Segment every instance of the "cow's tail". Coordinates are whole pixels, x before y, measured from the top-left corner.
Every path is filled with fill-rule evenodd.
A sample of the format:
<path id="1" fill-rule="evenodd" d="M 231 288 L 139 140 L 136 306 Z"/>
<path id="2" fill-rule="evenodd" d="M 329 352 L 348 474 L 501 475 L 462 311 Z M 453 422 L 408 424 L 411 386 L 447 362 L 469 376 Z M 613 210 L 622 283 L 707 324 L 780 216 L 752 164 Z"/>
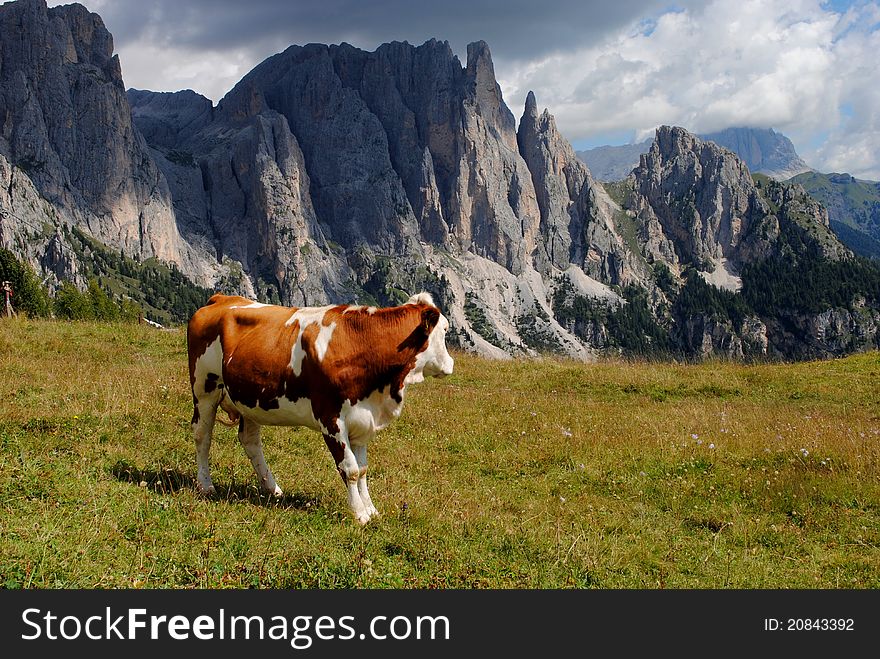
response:
<path id="1" fill-rule="evenodd" d="M 220 403 L 220 407 L 230 416 L 228 421 L 218 417 L 215 419 L 222 424 L 231 427 L 237 426 L 239 424 L 240 414 L 229 399 L 224 388 Z"/>

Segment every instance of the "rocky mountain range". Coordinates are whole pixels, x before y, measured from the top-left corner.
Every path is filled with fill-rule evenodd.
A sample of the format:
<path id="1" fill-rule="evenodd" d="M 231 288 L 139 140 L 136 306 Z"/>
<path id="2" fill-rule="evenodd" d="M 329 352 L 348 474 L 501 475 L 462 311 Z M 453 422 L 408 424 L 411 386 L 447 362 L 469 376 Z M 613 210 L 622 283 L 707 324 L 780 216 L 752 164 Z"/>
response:
<path id="1" fill-rule="evenodd" d="M 647 153 L 650 149 L 653 139 L 648 139 L 641 142 L 621 145 L 605 145 L 583 150 L 576 151 L 577 157 L 586 164 L 597 180 L 604 183 L 620 181 L 626 178 L 639 163 L 641 155 Z"/>
<path id="2" fill-rule="evenodd" d="M 560 134 L 552 115 L 529 93 L 519 124 L 501 96 L 488 45 L 471 43 L 463 66 L 446 42 L 431 40 L 419 46 L 394 41 L 369 53 L 346 44 L 293 46 L 256 66 L 217 105 L 193 92 L 124 91 L 120 64 L 101 18 L 76 4 L 48 9 L 43 0 L 19 0 L 0 6 L 0 106 L 6 118 L 0 131 L 0 243 L 38 267 L 51 285 L 66 278 L 83 285 L 82 262 L 90 256 L 69 239 L 71 227 L 130 257 L 166 261 L 200 286 L 293 305 L 347 301 L 393 304 L 422 288 L 433 292 L 453 324 L 452 341 L 487 356 L 504 357 L 550 351 L 586 360 L 601 352 L 797 357 L 832 355 L 878 345 L 880 278 L 839 243 L 829 229 L 828 213 L 800 188 L 753 176 L 736 154 L 675 127 L 662 127 L 634 170 L 625 180 L 603 187 Z M 803 297 L 809 280 L 813 296 Z"/>
<path id="3" fill-rule="evenodd" d="M 712 133 L 698 134 L 701 139 L 713 142 L 737 154 L 754 173 L 761 173 L 778 180 L 785 180 L 812 170 L 797 153 L 793 144 L 788 137 L 772 129 L 761 129 L 742 127 L 734 127 Z M 649 151 L 651 139 L 639 143 L 614 146 L 607 145 L 577 152 L 578 156 L 601 182 L 610 182 L 624 179 L 638 163 L 640 155 Z"/>
<path id="4" fill-rule="evenodd" d="M 701 139 L 713 142 L 737 154 L 753 173 L 762 174 L 781 181 L 789 181 L 801 185 L 820 203 L 828 207 L 832 230 L 843 243 L 859 255 L 880 259 L 880 183 L 858 180 L 847 174 L 822 174 L 811 169 L 799 156 L 790 140 L 782 134 L 771 129 L 729 128 L 715 133 L 699 135 Z M 639 143 L 615 146 L 603 146 L 576 152 L 579 159 L 586 164 L 597 179 L 606 183 L 625 179 L 637 165 L 641 155 L 649 151 L 652 140 Z"/>

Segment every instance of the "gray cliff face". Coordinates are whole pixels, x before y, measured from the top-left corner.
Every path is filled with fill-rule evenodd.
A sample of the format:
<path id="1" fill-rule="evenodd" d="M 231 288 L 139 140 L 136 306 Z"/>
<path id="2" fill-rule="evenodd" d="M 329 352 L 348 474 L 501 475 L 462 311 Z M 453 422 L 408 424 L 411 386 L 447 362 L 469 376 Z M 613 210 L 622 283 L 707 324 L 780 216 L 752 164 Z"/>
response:
<path id="1" fill-rule="evenodd" d="M 325 300 L 343 291 L 345 278 L 351 274 L 337 256 L 333 255 L 316 219 L 302 153 L 283 116 L 258 106 L 255 111 L 246 105 L 228 106 L 228 112 L 210 109 L 210 102 L 187 91 L 174 94 L 130 92 L 134 122 L 150 137 L 152 154 L 171 186 L 177 221 L 183 236 L 200 253 L 208 255 L 218 264 L 215 286 L 227 291 L 299 305 Z"/>
<path id="2" fill-rule="evenodd" d="M 834 308 L 815 314 L 788 314 L 782 319 L 768 322 L 771 353 L 789 359 L 824 359 L 863 351 L 880 349 L 880 310 L 861 304 L 852 309 L 842 308 Z"/>
<path id="3" fill-rule="evenodd" d="M 41 196 L 31 180 L 21 169 L 11 164 L 4 155 L 0 155 L 0 244 L 35 265 L 43 272 L 60 280 L 64 279 L 84 284 L 80 276 L 76 256 L 65 242 L 60 230 L 61 222 L 57 211 L 53 205 Z"/>
<path id="4" fill-rule="evenodd" d="M 190 138 L 212 121 L 214 114 L 213 102 L 207 98 L 190 90 L 171 93 L 128 89 L 127 96 L 131 109 L 132 117 L 138 129 L 148 143 L 153 146 L 171 150 Z"/>
<path id="5" fill-rule="evenodd" d="M 179 237 L 171 208 L 171 195 L 163 177 L 150 158 L 142 136 L 133 128 L 122 82 L 118 57 L 113 55 L 112 38 L 99 16 L 76 4 L 47 9 L 44 0 L 23 0 L 0 7 L 0 62 L 0 116 L 5 117 L 0 130 L 0 153 L 29 176 L 37 191 L 55 207 L 62 219 L 80 226 L 104 242 L 141 258 L 154 257 L 188 266 L 188 258 Z"/>
<path id="6" fill-rule="evenodd" d="M 703 142 L 683 129 L 664 126 L 658 129 L 657 136 L 648 153 L 643 155 L 631 178 L 639 199 L 635 209 L 642 223 L 654 226 L 663 236 L 651 235 L 652 256 L 659 260 L 671 260 L 677 264 L 692 264 L 700 270 L 713 271 L 723 258 L 736 266 L 740 260 L 739 250 L 743 237 L 748 234 L 754 223 L 767 214 L 767 209 L 762 203 L 749 173 L 743 162 L 732 153 L 710 142 Z M 670 243 L 674 249 L 674 255 L 668 252 Z"/>
<path id="7" fill-rule="evenodd" d="M 646 273 L 628 249 L 615 228 L 614 216 L 622 211 L 593 178 L 587 168 L 576 156 L 571 146 L 558 132 L 553 116 L 545 109 L 539 116 L 534 94 L 529 92 L 517 136 L 520 152 L 529 169 L 540 212 L 540 240 L 534 259 L 539 270 L 546 273 L 550 267 L 564 269 L 574 263 L 590 276 L 610 284 L 621 285 L 646 279 Z"/>
<path id="8" fill-rule="evenodd" d="M 730 321 L 723 321 L 704 315 L 698 315 L 682 320 L 676 328 L 676 337 L 688 354 L 703 358 L 720 355 L 732 359 L 741 359 L 751 357 L 768 355 L 769 340 L 767 327 L 759 317 L 747 317 L 742 326 L 737 329 Z"/>
<path id="9" fill-rule="evenodd" d="M 582 235 L 584 219 L 580 214 L 577 202 L 590 183 L 588 170 L 574 155 L 572 148 L 559 134 L 553 118 L 546 109 L 539 116 L 534 94 L 529 92 L 517 135 L 519 150 L 529 169 L 535 190 L 540 211 L 540 230 L 545 258 L 555 267 L 563 269 L 571 262 L 583 257 Z"/>

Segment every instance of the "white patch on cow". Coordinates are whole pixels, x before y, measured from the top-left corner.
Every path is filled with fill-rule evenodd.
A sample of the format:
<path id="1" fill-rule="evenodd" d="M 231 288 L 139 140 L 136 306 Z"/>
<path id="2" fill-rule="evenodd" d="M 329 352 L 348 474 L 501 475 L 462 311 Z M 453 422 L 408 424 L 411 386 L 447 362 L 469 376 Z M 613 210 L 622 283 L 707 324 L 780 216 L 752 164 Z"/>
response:
<path id="1" fill-rule="evenodd" d="M 197 358 L 194 371 L 195 379 L 194 385 L 195 389 L 194 394 L 198 397 L 205 395 L 204 386 L 209 373 L 213 373 L 219 376 L 222 374 L 223 351 L 220 338 L 218 337 L 210 344 L 202 355 Z"/>
<path id="2" fill-rule="evenodd" d="M 296 376 L 300 376 L 302 371 L 302 364 L 305 357 L 305 352 L 302 345 L 302 339 L 305 329 L 312 324 L 318 324 L 319 332 L 316 342 L 316 348 L 318 359 L 322 361 L 336 326 L 335 322 L 325 328 L 323 324 L 323 318 L 327 311 L 333 308 L 333 305 L 321 307 L 305 307 L 299 309 L 285 322 L 285 326 L 290 326 L 299 321 L 299 333 L 291 349 L 291 355 L 290 366 Z"/>
<path id="3" fill-rule="evenodd" d="M 252 420 L 261 425 L 288 426 L 304 426 L 323 434 L 327 433 L 327 429 L 316 419 L 312 407 L 310 398 L 301 398 L 293 402 L 285 397 L 276 399 L 280 407 L 266 411 L 260 407 L 249 407 L 239 402 L 233 401 L 237 409 L 247 418 Z"/>
<path id="4" fill-rule="evenodd" d="M 429 336 L 427 348 L 417 355 L 415 366 L 407 375 L 404 380 L 404 384 L 421 383 L 427 376 L 444 376 L 449 375 L 453 372 L 454 360 L 449 354 L 445 342 L 445 337 L 449 327 L 449 321 L 441 314 L 437 323 Z"/>
<path id="5" fill-rule="evenodd" d="M 334 331 L 337 325 L 338 324 L 334 321 L 327 326 L 321 325 L 315 343 L 316 354 L 319 361 L 323 361 L 324 357 L 326 353 Z"/>
<path id="6" fill-rule="evenodd" d="M 372 315 L 377 311 L 377 307 L 373 306 L 368 307 L 364 305 L 349 305 L 343 312 L 343 314 L 350 312 L 357 311 L 364 311 L 370 315 Z"/>
<path id="7" fill-rule="evenodd" d="M 354 440 L 362 440 L 369 439 L 374 433 L 383 429 L 400 415 L 402 408 L 402 403 L 395 400 L 390 394 L 390 385 L 383 389 L 372 392 L 367 398 L 359 401 L 353 405 L 348 401 L 344 402 L 340 415 L 344 420 L 350 436 Z"/>
<path id="8" fill-rule="evenodd" d="M 273 305 L 269 305 L 257 302 L 251 302 L 250 304 L 244 305 L 233 305 L 228 308 L 232 309 L 254 309 L 266 307 Z"/>
<path id="9" fill-rule="evenodd" d="M 411 296 L 405 304 L 415 304 L 422 303 L 426 304 L 430 306 L 437 306 L 434 302 L 431 294 L 427 292 L 421 292 Z"/>

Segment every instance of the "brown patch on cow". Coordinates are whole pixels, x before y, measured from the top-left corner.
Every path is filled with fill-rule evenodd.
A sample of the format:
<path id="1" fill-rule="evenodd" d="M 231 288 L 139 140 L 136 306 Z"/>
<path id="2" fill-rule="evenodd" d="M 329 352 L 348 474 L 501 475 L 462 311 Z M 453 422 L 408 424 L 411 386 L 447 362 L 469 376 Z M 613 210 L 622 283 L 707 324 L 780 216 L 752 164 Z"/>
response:
<path id="1" fill-rule="evenodd" d="M 344 444 L 331 435 L 323 434 L 324 440 L 335 462 L 337 470 L 344 483 L 347 483 L 347 477 L 344 470 L 340 466 L 344 458 Z"/>

